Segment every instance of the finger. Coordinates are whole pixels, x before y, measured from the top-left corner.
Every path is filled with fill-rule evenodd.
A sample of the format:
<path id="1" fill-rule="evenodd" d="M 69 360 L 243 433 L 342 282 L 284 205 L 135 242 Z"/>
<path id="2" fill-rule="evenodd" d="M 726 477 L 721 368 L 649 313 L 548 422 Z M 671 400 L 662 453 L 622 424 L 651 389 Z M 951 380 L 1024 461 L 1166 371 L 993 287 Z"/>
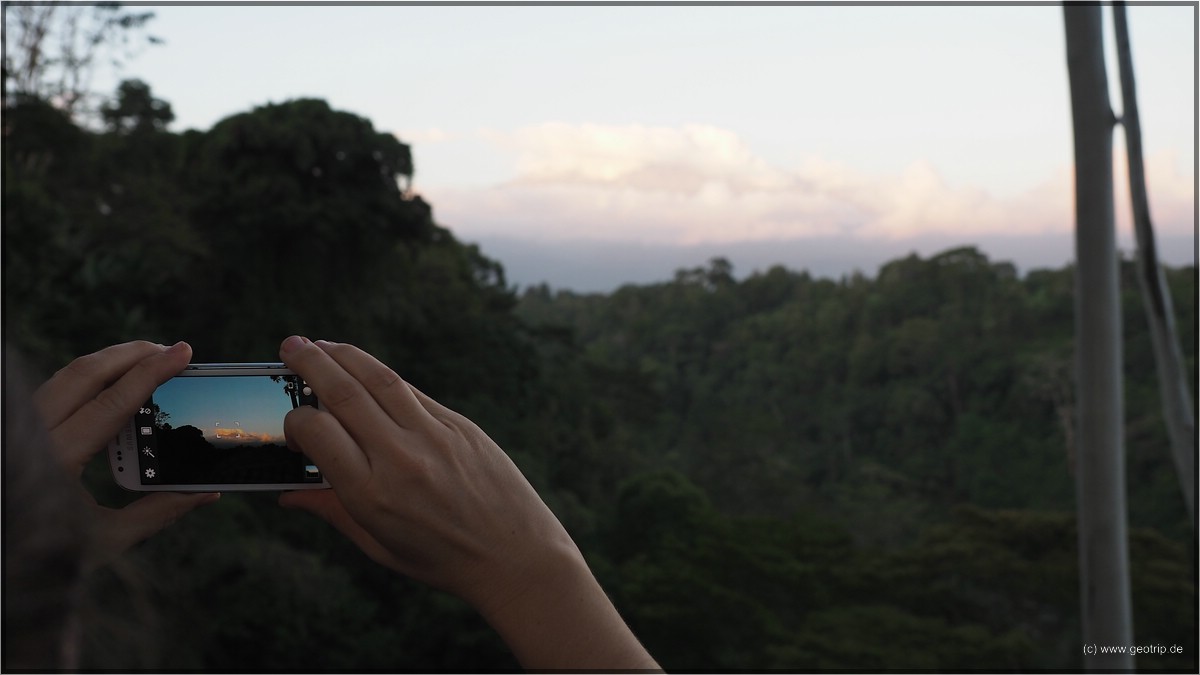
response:
<path id="1" fill-rule="evenodd" d="M 366 455 L 337 419 L 327 412 L 307 406 L 301 406 L 287 413 L 284 420 L 284 434 L 288 446 L 303 453 L 314 462 L 332 485 L 344 489 L 353 489 L 367 480 L 370 474 L 370 464 Z"/>
<path id="2" fill-rule="evenodd" d="M 145 341 L 134 341 L 112 346 L 91 354 L 77 358 L 56 373 L 34 393 L 34 403 L 48 428 L 54 428 L 144 358 L 165 351 L 165 346 Z"/>
<path id="3" fill-rule="evenodd" d="M 188 343 L 181 342 L 165 351 L 151 354 L 134 363 L 114 384 L 100 391 L 65 420 L 50 430 L 50 434 L 62 463 L 69 468 L 80 469 L 89 458 L 105 446 L 133 416 L 137 409 L 150 398 L 155 388 L 185 369 L 192 352 Z"/>
<path id="4" fill-rule="evenodd" d="M 419 430 L 427 429 L 437 421 L 417 398 L 412 387 L 391 369 L 366 352 L 352 345 L 318 340 L 315 344 L 336 361 L 343 369 L 360 382 L 384 411 L 400 426 L 408 429 Z"/>
<path id="5" fill-rule="evenodd" d="M 360 382 L 322 349 L 312 343 L 304 342 L 293 336 L 281 345 L 280 356 L 289 368 L 301 375 L 315 393 L 322 407 L 335 418 L 354 440 L 357 447 L 368 456 L 392 440 L 397 426 L 394 420 L 384 411 Z"/>
<path id="6" fill-rule="evenodd" d="M 104 516 L 98 518 L 93 534 L 95 545 L 91 565 L 99 565 L 110 561 L 131 547 L 163 529 L 197 507 L 216 502 L 220 497 L 220 493 L 200 493 L 188 494 L 163 492 L 144 497 L 119 510 L 103 509 Z"/>
<path id="7" fill-rule="evenodd" d="M 278 503 L 285 508 L 300 509 L 310 512 L 333 526 L 358 546 L 361 550 L 378 563 L 396 569 L 400 567 L 398 560 L 364 528 L 350 514 L 334 490 L 298 490 L 281 493 Z"/>
<path id="8" fill-rule="evenodd" d="M 417 400 L 433 418 L 443 423 L 453 422 L 459 424 L 466 422 L 470 421 L 459 413 L 443 405 L 422 392 L 416 387 L 410 383 L 406 383 L 409 389 Z"/>

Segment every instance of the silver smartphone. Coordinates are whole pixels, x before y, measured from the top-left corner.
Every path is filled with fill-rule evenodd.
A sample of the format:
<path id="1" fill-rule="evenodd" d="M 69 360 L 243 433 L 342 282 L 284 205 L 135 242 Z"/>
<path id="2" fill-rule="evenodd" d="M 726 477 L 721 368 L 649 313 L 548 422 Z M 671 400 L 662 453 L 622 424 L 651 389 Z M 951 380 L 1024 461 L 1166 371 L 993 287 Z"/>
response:
<path id="1" fill-rule="evenodd" d="M 318 406 L 317 398 L 302 378 L 281 363 L 230 363 L 222 364 L 191 364 L 182 372 L 156 389 L 109 447 L 109 460 L 116 483 L 126 489 L 136 491 L 174 491 L 189 492 L 318 489 L 330 487 L 318 467 L 304 455 L 289 448 L 284 437 L 284 418 L 288 412 L 302 405 Z"/>

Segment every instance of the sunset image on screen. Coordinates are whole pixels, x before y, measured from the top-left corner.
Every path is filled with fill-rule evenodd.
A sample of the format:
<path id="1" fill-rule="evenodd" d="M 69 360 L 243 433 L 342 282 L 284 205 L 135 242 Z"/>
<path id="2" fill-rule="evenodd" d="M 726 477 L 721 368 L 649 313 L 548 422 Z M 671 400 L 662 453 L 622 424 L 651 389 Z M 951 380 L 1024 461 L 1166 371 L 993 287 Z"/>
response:
<path id="1" fill-rule="evenodd" d="M 265 376 L 230 376 L 226 377 L 180 377 L 169 381 L 155 393 L 154 401 L 165 415 L 164 423 L 174 430 L 192 428 L 191 434 L 199 436 L 214 448 L 285 446 L 286 442 L 283 432 L 283 418 L 293 406 L 282 379 L 277 381 Z"/>
<path id="2" fill-rule="evenodd" d="M 282 434 L 274 435 L 267 432 L 256 432 L 243 429 L 239 427 L 218 427 L 213 428 L 210 441 L 216 444 L 257 445 L 268 444 L 285 444 L 285 440 Z"/>

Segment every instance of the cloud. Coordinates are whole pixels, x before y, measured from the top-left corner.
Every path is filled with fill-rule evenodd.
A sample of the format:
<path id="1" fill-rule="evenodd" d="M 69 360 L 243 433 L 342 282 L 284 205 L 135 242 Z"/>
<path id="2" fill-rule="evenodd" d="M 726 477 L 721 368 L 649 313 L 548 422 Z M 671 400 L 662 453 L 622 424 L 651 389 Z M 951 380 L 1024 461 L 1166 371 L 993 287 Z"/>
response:
<path id="1" fill-rule="evenodd" d="M 253 432 L 238 428 L 216 427 L 213 433 L 213 443 L 227 445 L 231 444 L 244 445 L 276 444 L 283 445 L 287 442 L 282 435 L 274 435 L 264 432 Z"/>
<path id="2" fill-rule="evenodd" d="M 547 123 L 505 132 L 489 130 L 479 132 L 482 139 L 512 155 L 513 177 L 484 188 L 435 188 L 425 193 L 437 207 L 437 219 L 464 235 L 504 234 L 549 240 L 582 239 L 669 244 L 693 244 L 835 236 L 893 240 L 925 235 L 957 236 L 1062 234 L 1073 228 L 1073 176 L 1065 167 L 1026 192 L 1001 198 L 982 187 L 951 185 L 932 163 L 918 158 L 897 174 L 873 174 L 819 157 L 807 157 L 792 167 L 771 166 L 732 131 L 704 125 L 664 127 Z M 1156 229 L 1176 233 L 1194 231 L 1194 181 L 1171 156 L 1148 158 L 1147 170 Z M 1117 204 L 1118 223 L 1128 223 L 1128 200 Z M 1128 191 L 1120 188 L 1124 173 L 1117 171 L 1118 199 Z"/>
<path id="3" fill-rule="evenodd" d="M 688 125 L 678 129 L 638 126 L 569 125 L 558 122 L 523 128 L 508 134 L 484 131 L 484 138 L 518 153 L 517 177 L 509 186 L 570 185 L 600 187 L 622 187 L 646 192 L 697 193 L 717 183 L 738 193 L 759 190 L 774 190 L 789 187 L 791 177 L 785 172 L 774 169 L 753 155 L 745 143 L 732 132 L 706 125 Z"/>
<path id="4" fill-rule="evenodd" d="M 1156 233 L 1182 235 L 1196 233 L 1196 185 L 1195 176 L 1182 170 L 1184 165 L 1175 152 L 1164 152 L 1144 159 L 1147 188 L 1147 196 L 1152 224 Z M 1119 134 L 1116 141 L 1114 180 L 1115 186 L 1115 213 L 1118 229 L 1124 231 L 1132 231 L 1132 219 L 1129 192 L 1128 161 Z"/>
<path id="5" fill-rule="evenodd" d="M 394 135 L 402 142 L 411 144 L 415 143 L 426 144 L 442 143 L 454 140 L 457 140 L 457 136 L 438 127 L 432 127 L 424 129 L 412 129 L 404 130 Z"/>

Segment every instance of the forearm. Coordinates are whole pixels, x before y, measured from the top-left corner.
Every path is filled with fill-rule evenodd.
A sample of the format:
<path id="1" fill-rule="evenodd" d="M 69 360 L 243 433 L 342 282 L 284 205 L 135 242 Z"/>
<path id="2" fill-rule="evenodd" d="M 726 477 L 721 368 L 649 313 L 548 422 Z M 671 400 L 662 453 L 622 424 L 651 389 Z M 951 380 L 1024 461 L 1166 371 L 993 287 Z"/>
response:
<path id="1" fill-rule="evenodd" d="M 558 546 L 534 579 L 516 594 L 492 608 L 481 608 L 483 615 L 502 637 L 526 670 L 654 670 L 661 670 L 621 618 L 575 547 Z"/>

